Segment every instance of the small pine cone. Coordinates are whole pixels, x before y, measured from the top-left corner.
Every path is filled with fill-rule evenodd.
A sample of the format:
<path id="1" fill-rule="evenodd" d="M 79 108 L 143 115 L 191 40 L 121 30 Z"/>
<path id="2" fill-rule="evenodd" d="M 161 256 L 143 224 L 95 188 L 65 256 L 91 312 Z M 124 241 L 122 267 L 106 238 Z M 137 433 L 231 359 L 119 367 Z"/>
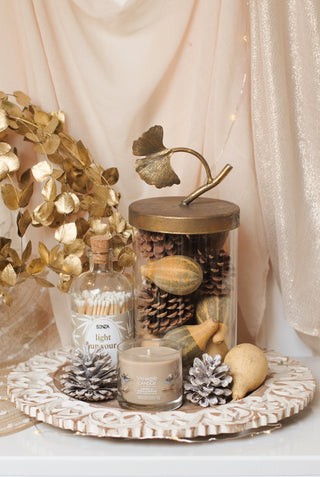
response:
<path id="1" fill-rule="evenodd" d="M 189 374 L 187 378 L 188 381 L 184 385 L 185 398 L 194 404 L 197 404 L 203 407 L 213 406 L 219 404 L 224 404 L 231 399 L 232 393 L 231 387 L 232 379 L 231 375 L 229 374 L 230 368 L 224 363 L 222 363 L 222 359 L 220 355 L 216 355 L 212 357 L 206 353 L 202 355 L 202 360 L 196 357 L 193 362 L 193 366 L 189 370 Z"/>
<path id="2" fill-rule="evenodd" d="M 136 241 L 139 252 L 140 251 L 141 255 L 150 259 L 160 259 L 166 256 L 181 254 L 182 250 L 183 242 L 183 236 L 174 234 L 166 234 L 139 230 L 136 236 Z"/>
<path id="3" fill-rule="evenodd" d="M 233 276 L 232 266 L 230 264 L 230 257 L 224 250 L 202 253 L 199 249 L 193 258 L 201 265 L 203 273 L 203 281 L 197 292 L 202 295 L 226 295 L 230 293 L 231 285 L 231 280 Z"/>
<path id="4" fill-rule="evenodd" d="M 62 390 L 67 394 L 77 399 L 87 401 L 99 401 L 112 399 L 116 397 L 117 387 L 117 374 L 116 367 L 111 365 L 111 356 L 104 350 L 100 348 L 92 353 L 90 353 L 88 345 L 85 345 L 84 351 L 79 350 L 75 350 L 73 355 L 69 358 L 72 363 L 64 368 L 65 373 L 61 377 Z"/>
<path id="5" fill-rule="evenodd" d="M 137 307 L 140 312 L 138 319 L 150 334 L 158 335 L 162 335 L 171 329 L 175 328 L 185 323 L 193 318 L 194 314 L 194 306 L 189 296 L 179 296 L 168 293 L 162 290 L 154 284 L 148 283 L 143 286 L 137 298 Z"/>

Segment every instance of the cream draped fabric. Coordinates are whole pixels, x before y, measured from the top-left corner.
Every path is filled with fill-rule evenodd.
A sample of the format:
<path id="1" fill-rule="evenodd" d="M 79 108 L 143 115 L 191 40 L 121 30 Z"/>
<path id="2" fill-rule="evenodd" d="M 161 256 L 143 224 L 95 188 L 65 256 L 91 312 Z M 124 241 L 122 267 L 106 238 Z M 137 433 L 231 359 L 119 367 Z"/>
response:
<path id="1" fill-rule="evenodd" d="M 118 188 L 122 195 L 120 210 L 126 216 L 129 203 L 142 197 L 187 194 L 200 184 L 204 177 L 200 165 L 195 159 L 181 155 L 173 159 L 173 166 L 181 180 L 181 185 L 159 190 L 142 182 L 135 171 L 131 148 L 132 142 L 155 123 L 164 126 L 164 143 L 170 147 L 186 146 L 198 150 L 207 158 L 214 175 L 228 162 L 235 168 L 222 184 L 207 194 L 238 203 L 241 210 L 241 224 L 239 236 L 239 339 L 255 339 L 261 325 L 265 308 L 266 282 L 269 266 L 269 249 L 272 265 L 279 273 L 288 319 L 302 331 L 317 334 L 314 287 L 317 277 L 310 270 L 319 260 L 319 243 L 314 234 L 320 217 L 313 203 L 316 198 L 316 166 L 311 134 L 307 134 L 307 121 L 311 121 L 312 132 L 317 130 L 317 117 L 306 119 L 306 108 L 317 109 L 316 97 L 300 111 L 300 101 L 304 102 L 298 46 L 301 31 L 294 27 L 294 7 L 302 11 L 304 23 L 309 24 L 308 34 L 304 40 L 306 47 L 315 48 L 315 27 L 310 16 L 313 3 L 306 1 L 306 10 L 292 2 L 271 14 L 282 2 L 229 0 L 0 0 L 2 18 L 0 60 L 0 91 L 22 90 L 46 111 L 61 109 L 66 113 L 70 135 L 82 140 L 98 163 L 105 167 L 117 166 L 120 173 Z M 53 301 L 62 338 L 65 332 L 63 310 L 64 297 L 57 295 Z M 11 229 L 6 219 L 1 226 L 1 234 L 12 233 L 14 222 L 11 214 Z M 282 44 L 273 45 L 269 36 L 274 30 Z M 284 60 L 286 76 L 277 75 L 277 68 Z M 316 50 L 313 65 L 315 75 L 319 73 Z M 307 77 L 313 89 L 318 79 Z M 303 285 L 308 282 L 307 296 L 303 295 Z M 290 50 L 289 40 L 295 40 L 295 49 Z M 253 41 L 250 42 L 250 9 Z M 259 77 L 263 72 L 266 81 L 260 84 Z M 289 107 L 292 113 L 289 121 L 286 113 Z M 253 91 L 251 116 L 251 77 Z M 252 139 L 251 118 L 255 127 Z M 296 256 L 301 266 L 298 275 Z M 288 14 L 283 31 L 286 9 Z"/>
<path id="2" fill-rule="evenodd" d="M 318 0 L 290 0 L 286 1 L 268 0 L 251 0 L 251 67 L 252 87 L 251 92 L 253 133 L 256 170 L 263 217 L 271 263 L 275 272 L 281 289 L 286 319 L 297 330 L 313 336 L 320 337 L 320 155 L 320 4 Z"/>

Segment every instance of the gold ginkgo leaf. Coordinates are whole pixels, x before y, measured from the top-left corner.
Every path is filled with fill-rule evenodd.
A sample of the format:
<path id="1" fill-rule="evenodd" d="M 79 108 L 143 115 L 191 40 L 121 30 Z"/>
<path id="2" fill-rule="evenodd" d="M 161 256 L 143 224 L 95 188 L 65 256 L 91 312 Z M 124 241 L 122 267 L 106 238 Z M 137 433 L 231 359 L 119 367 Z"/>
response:
<path id="1" fill-rule="evenodd" d="M 150 156 L 136 160 L 135 165 L 136 170 L 140 176 L 146 183 L 150 185 L 154 185 L 158 188 L 162 188 L 165 187 L 180 183 L 180 179 L 171 167 L 170 160 L 172 154 L 169 150 L 166 155 Z"/>
<path id="2" fill-rule="evenodd" d="M 65 258 L 63 262 L 62 268 L 65 273 L 69 275 L 77 276 L 77 275 L 81 274 L 82 270 L 82 266 L 80 258 L 76 255 L 75 254 L 71 254 Z"/>
<path id="3" fill-rule="evenodd" d="M 8 126 L 8 124 L 6 112 L 5 110 L 1 108 L 0 111 L 0 132 L 6 130 Z"/>
<path id="4" fill-rule="evenodd" d="M 4 155 L 8 153 L 11 149 L 11 148 L 10 144 L 9 144 L 5 142 L 0 142 L 0 155 Z M 0 113 L 1 115 L 1 111 L 0 109 Z"/>
<path id="5" fill-rule="evenodd" d="M 147 184 L 154 185 L 158 188 L 169 186 L 180 183 L 180 180 L 172 168 L 170 163 L 170 159 L 173 152 L 171 149 L 167 149 L 163 144 L 163 127 L 158 125 L 152 127 L 137 140 L 133 142 L 133 154 L 137 156 L 146 156 L 136 160 L 135 165 L 136 170 L 140 176 Z"/>
<path id="6" fill-rule="evenodd" d="M 73 212 L 74 212 L 75 206 L 74 199 L 71 193 L 67 192 L 63 192 L 65 193 L 60 194 L 58 198 L 55 202 L 55 206 L 58 212 L 62 214 L 69 214 Z"/>
<path id="7" fill-rule="evenodd" d="M 57 241 L 67 245 L 71 244 L 76 238 L 77 234 L 77 231 L 76 224 L 74 222 L 70 223 L 64 224 L 57 228 L 55 232 L 55 238 Z"/>
<path id="8" fill-rule="evenodd" d="M 26 267 L 26 271 L 31 275 L 34 275 L 40 273 L 44 270 L 45 266 L 45 265 L 40 258 L 35 258 L 28 263 Z"/>
<path id="9" fill-rule="evenodd" d="M 41 194 L 45 201 L 50 202 L 54 202 L 55 198 L 56 200 L 57 193 L 57 189 L 55 180 L 51 177 L 50 177 L 44 186 L 41 192 Z"/>
<path id="10" fill-rule="evenodd" d="M 3 184 L 1 187 L 1 192 L 3 200 L 6 206 L 11 210 L 15 210 L 19 208 L 20 191 L 13 186 L 12 184 Z"/>
<path id="11" fill-rule="evenodd" d="M 161 125 L 157 125 L 152 127 L 147 131 L 142 134 L 142 136 L 133 142 L 132 150 L 134 155 L 139 156 L 145 156 L 158 153 L 162 151 L 167 151 L 167 149 L 163 143 L 163 129 Z"/>
<path id="12" fill-rule="evenodd" d="M 51 175 L 53 171 L 53 166 L 48 161 L 44 160 L 39 162 L 31 168 L 32 173 L 34 177 L 37 182 L 43 182 L 48 179 Z"/>
<path id="13" fill-rule="evenodd" d="M 1 275 L 1 280 L 6 284 L 10 286 L 14 286 L 15 285 L 17 280 L 17 276 L 15 271 L 12 265 L 10 263 L 6 265 L 6 267 L 2 270 Z"/>
<path id="14" fill-rule="evenodd" d="M 28 106 L 30 104 L 31 100 L 31 98 L 24 93 L 20 91 L 14 91 L 13 93 L 18 103 L 19 104 L 24 107 Z"/>

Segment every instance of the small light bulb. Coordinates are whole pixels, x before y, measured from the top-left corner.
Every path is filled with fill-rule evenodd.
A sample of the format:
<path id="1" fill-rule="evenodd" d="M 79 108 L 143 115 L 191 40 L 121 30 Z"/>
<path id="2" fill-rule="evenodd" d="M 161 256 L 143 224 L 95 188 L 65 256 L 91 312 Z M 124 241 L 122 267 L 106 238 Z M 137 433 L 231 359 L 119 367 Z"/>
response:
<path id="1" fill-rule="evenodd" d="M 243 35 L 243 39 L 246 43 L 247 41 L 247 35 Z"/>
<path id="2" fill-rule="evenodd" d="M 34 431 L 34 434 L 39 435 L 40 434 L 40 430 L 36 428 Z"/>
<path id="3" fill-rule="evenodd" d="M 234 121 L 235 121 L 237 116 L 236 115 L 235 113 L 231 115 L 231 120 Z"/>

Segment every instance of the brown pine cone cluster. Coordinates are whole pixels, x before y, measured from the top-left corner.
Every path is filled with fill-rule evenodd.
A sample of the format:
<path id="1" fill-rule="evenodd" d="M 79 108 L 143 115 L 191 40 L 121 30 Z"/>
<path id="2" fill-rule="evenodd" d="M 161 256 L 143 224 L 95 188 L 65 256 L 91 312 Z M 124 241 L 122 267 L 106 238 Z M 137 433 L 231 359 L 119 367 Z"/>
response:
<path id="1" fill-rule="evenodd" d="M 166 332 L 187 322 L 193 318 L 194 314 L 194 306 L 189 296 L 181 296 L 173 295 L 162 290 L 154 284 L 148 283 L 143 286 L 137 298 L 137 307 L 140 312 L 138 319 L 150 334 L 161 336 Z"/>
<path id="2" fill-rule="evenodd" d="M 201 295 L 225 295 L 229 294 L 231 287 L 231 280 L 233 275 L 230 261 L 230 257 L 225 250 L 206 252 L 202 252 L 198 249 L 194 257 L 195 260 L 201 265 L 203 272 L 203 281 L 197 292 Z"/>
<path id="3" fill-rule="evenodd" d="M 136 240 L 138 248 L 142 256 L 146 257 L 150 259 L 160 259 L 164 257 L 164 256 L 182 254 L 183 236 L 174 234 L 166 234 L 139 230 L 136 236 Z"/>

